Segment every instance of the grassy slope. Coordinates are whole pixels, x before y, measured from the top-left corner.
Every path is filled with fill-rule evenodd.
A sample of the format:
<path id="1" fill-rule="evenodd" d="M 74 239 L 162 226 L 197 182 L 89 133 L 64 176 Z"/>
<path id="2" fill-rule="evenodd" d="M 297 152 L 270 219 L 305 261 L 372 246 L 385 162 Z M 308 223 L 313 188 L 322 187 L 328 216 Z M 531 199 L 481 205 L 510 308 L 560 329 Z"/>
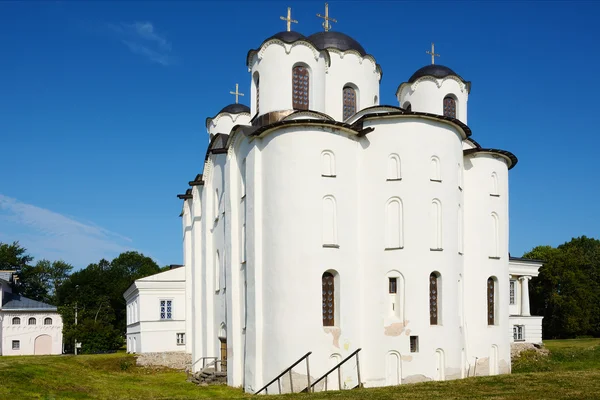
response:
<path id="1" fill-rule="evenodd" d="M 251 398 L 240 390 L 222 386 L 200 387 L 187 383 L 183 373 L 165 369 L 153 370 L 135 367 L 133 357 L 121 354 L 90 356 L 0 357 L 0 399 L 145 399 L 238 398 Z M 333 398 L 340 399 L 516 399 L 600 399 L 600 338 L 565 341 L 549 341 L 545 343 L 552 352 L 552 356 L 541 360 L 532 355 L 527 355 L 514 367 L 513 374 L 493 377 L 474 378 L 444 382 L 433 382 L 396 387 L 321 393 L 309 396 L 303 395 L 297 397 L 315 399 Z M 288 398 L 293 396 L 269 396 L 273 399 Z"/>

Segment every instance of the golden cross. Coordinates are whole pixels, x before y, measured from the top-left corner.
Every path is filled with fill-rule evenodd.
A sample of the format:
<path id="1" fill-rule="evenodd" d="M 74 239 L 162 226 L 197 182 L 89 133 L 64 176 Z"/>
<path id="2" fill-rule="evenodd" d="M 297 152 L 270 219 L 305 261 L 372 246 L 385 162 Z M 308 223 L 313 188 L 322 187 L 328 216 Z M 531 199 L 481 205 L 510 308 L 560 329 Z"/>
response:
<path id="1" fill-rule="evenodd" d="M 238 88 L 239 86 L 236 82 L 236 91 L 234 92 L 230 91 L 230 95 L 231 94 L 236 96 L 236 104 L 238 104 L 238 97 L 240 96 L 244 96 L 244 94 L 239 92 Z"/>
<path id="2" fill-rule="evenodd" d="M 435 61 L 434 57 L 440 57 L 440 55 L 435 53 L 434 47 L 434 43 L 432 41 L 431 46 L 431 51 L 426 51 L 426 53 L 431 55 L 431 63 L 432 65 L 436 62 Z"/>
<path id="3" fill-rule="evenodd" d="M 326 32 L 330 30 L 331 29 L 331 25 L 329 22 L 329 21 L 336 22 L 337 24 L 337 20 L 332 18 L 329 18 L 328 7 L 328 3 L 325 3 L 325 14 L 324 16 L 320 14 L 315 14 L 318 16 L 316 17 L 322 18 L 324 19 L 324 23 L 321 25 L 324 27 L 325 31 Z"/>
<path id="4" fill-rule="evenodd" d="M 286 21 L 287 23 L 287 30 L 288 32 L 291 31 L 291 23 L 298 23 L 298 21 L 291 18 L 291 7 L 288 7 L 287 10 L 287 18 L 280 16 L 280 19 Z"/>

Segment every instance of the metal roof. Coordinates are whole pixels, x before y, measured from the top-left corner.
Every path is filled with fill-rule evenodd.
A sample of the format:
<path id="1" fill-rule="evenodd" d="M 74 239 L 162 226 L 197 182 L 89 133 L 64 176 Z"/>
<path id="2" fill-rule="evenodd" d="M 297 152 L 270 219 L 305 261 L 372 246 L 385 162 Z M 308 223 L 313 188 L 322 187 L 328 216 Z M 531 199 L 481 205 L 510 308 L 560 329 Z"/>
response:
<path id="1" fill-rule="evenodd" d="M 41 311 L 57 311 L 57 307 L 52 305 L 27 298 L 20 295 L 15 294 L 11 293 L 5 293 L 2 300 L 2 305 L 0 308 L 0 310 L 28 310 L 32 311 L 36 310 Z"/>

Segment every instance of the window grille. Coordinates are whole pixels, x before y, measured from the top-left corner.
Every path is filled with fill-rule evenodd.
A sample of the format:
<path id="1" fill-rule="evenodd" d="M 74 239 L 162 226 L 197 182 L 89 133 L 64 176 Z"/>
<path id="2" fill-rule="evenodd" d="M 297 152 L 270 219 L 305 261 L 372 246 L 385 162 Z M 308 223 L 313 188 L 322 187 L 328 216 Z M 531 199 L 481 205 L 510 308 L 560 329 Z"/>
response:
<path id="1" fill-rule="evenodd" d="M 354 88 L 350 87 L 343 87 L 343 119 L 345 120 L 347 119 L 356 113 L 356 92 Z"/>
<path id="2" fill-rule="evenodd" d="M 309 110 L 309 77 L 308 68 L 301 66 L 297 66 L 293 68 L 293 108 L 299 110 Z"/>
<path id="3" fill-rule="evenodd" d="M 444 116 L 450 117 L 452 118 L 456 118 L 456 101 L 451 97 L 445 97 L 443 101 L 443 106 Z"/>
<path id="4" fill-rule="evenodd" d="M 172 300 L 161 300 L 160 303 L 160 319 L 163 320 L 168 319 L 172 319 Z"/>
<path id="5" fill-rule="evenodd" d="M 327 272 L 322 275 L 322 285 L 323 317 L 323 326 L 335 326 L 335 302 L 334 298 L 335 294 L 335 289 L 334 278 L 333 274 Z"/>

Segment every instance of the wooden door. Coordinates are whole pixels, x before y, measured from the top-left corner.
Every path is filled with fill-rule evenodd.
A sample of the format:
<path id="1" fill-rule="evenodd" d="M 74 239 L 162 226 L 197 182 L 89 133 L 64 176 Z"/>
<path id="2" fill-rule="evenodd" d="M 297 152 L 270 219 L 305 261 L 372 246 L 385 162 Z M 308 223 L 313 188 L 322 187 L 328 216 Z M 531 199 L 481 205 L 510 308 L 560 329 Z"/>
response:
<path id="1" fill-rule="evenodd" d="M 227 371 L 227 340 L 223 338 L 220 338 L 220 356 L 222 361 L 221 365 L 222 371 Z"/>

